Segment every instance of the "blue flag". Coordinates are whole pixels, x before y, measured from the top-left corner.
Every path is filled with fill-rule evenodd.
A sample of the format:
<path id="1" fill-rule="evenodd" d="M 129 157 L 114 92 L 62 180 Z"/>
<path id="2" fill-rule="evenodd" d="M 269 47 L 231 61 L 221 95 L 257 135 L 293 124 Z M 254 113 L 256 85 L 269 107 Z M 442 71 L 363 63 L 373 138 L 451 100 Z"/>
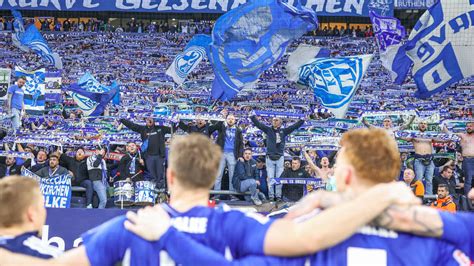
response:
<path id="1" fill-rule="evenodd" d="M 401 24 L 399 20 L 393 17 L 385 17 L 377 15 L 374 11 L 370 11 L 370 18 L 372 22 L 374 33 L 377 39 L 380 49 L 380 51 L 385 52 L 388 47 L 394 45 L 400 44 L 406 35 L 405 28 Z"/>
<path id="2" fill-rule="evenodd" d="M 23 51 L 28 52 L 31 50 L 37 54 L 44 60 L 55 66 L 58 69 L 62 69 L 62 61 L 57 53 L 53 53 L 48 44 L 36 27 L 32 24 L 25 31 L 24 27 L 23 20 L 21 13 L 17 10 L 13 10 L 11 11 L 14 18 L 14 33 L 12 33 L 12 40 L 14 45 Z"/>
<path id="3" fill-rule="evenodd" d="M 104 111 L 108 103 L 110 103 L 119 93 L 119 86 L 117 82 L 113 82 L 110 86 L 105 86 L 99 83 L 90 73 L 87 73 L 79 79 L 78 83 L 71 84 L 68 90 L 71 91 L 71 96 L 74 100 L 80 109 L 83 111 L 86 116 L 100 116 Z"/>
<path id="4" fill-rule="evenodd" d="M 370 10 L 370 19 L 371 19 L 375 35 L 380 49 L 380 56 L 383 66 L 390 72 L 393 83 L 402 84 L 409 72 L 412 61 L 406 56 L 405 47 L 402 43 L 403 38 L 406 36 L 406 30 L 401 24 L 399 20 L 393 17 L 386 17 L 378 15 L 374 12 Z"/>
<path id="5" fill-rule="evenodd" d="M 409 38 L 406 48 L 406 53 L 413 62 L 413 69 L 412 73 L 418 88 L 416 96 L 422 98 L 426 98 L 448 87 L 454 83 L 474 75 L 474 58 L 473 54 L 474 44 L 474 28 L 473 24 L 474 16 L 474 0 L 440 0 L 425 12 L 415 26 Z"/>
<path id="6" fill-rule="evenodd" d="M 14 33 L 12 33 L 12 41 L 15 46 L 23 51 L 28 52 L 29 48 L 21 44 L 21 40 L 25 32 L 23 20 L 21 13 L 17 10 L 13 9 L 11 11 L 14 18 L 13 26 L 14 28 Z"/>
<path id="7" fill-rule="evenodd" d="M 45 93 L 46 89 L 45 78 L 45 68 L 42 69 L 31 71 L 26 70 L 20 67 L 15 67 L 15 77 L 26 76 L 26 82 L 24 88 L 23 86 L 24 94 L 24 100 L 25 110 L 30 114 L 40 114 L 44 111 L 45 107 Z"/>
<path id="8" fill-rule="evenodd" d="M 264 71 L 268 69 L 281 59 L 291 41 L 300 37 L 307 32 L 316 29 L 318 24 L 315 12 L 300 5 L 294 7 L 280 0 L 252 0 L 241 6 L 226 13 L 216 21 L 212 34 L 212 43 L 210 49 L 210 60 L 213 66 L 215 77 L 212 89 L 212 97 L 216 99 L 230 100 L 243 88 L 253 85 Z"/>
<path id="9" fill-rule="evenodd" d="M 166 72 L 167 75 L 173 78 L 174 82 L 180 85 L 184 82 L 189 73 L 190 73 L 195 69 L 208 53 L 210 44 L 212 40 L 209 35 L 198 34 L 194 36 L 188 44 L 183 52 L 177 55 L 175 59 L 172 64 Z"/>
<path id="10" fill-rule="evenodd" d="M 319 99 L 324 107 L 328 109 L 338 118 L 344 118 L 350 103 L 358 88 L 372 58 L 372 55 L 355 56 L 336 58 L 318 58 L 300 68 L 299 83 L 311 87 L 314 91 L 315 97 Z"/>

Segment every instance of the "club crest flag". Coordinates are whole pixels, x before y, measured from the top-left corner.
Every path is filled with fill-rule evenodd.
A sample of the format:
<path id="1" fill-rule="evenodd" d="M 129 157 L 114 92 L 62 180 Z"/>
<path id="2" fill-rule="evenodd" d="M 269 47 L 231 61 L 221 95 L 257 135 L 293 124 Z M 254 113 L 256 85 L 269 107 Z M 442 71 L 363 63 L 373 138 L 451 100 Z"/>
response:
<path id="1" fill-rule="evenodd" d="M 45 107 L 45 92 L 46 88 L 45 79 L 45 68 L 33 71 L 28 71 L 20 67 L 15 67 L 15 77 L 26 76 L 26 82 L 23 88 L 24 92 L 24 101 L 25 109 L 28 113 L 33 114 L 40 114 L 44 111 Z"/>
<path id="2" fill-rule="evenodd" d="M 473 54 L 474 46 L 474 0 L 440 0 L 426 11 L 418 21 L 410 35 L 406 48 L 406 52 L 408 56 L 413 62 L 413 68 L 412 73 L 418 89 L 416 96 L 422 98 L 426 98 L 448 87 L 456 82 L 474 75 L 474 58 Z"/>
<path id="3" fill-rule="evenodd" d="M 195 36 L 188 44 L 184 51 L 176 56 L 173 62 L 166 72 L 167 75 L 171 77 L 176 84 L 181 85 L 185 81 L 188 74 L 192 72 L 200 63 L 207 55 L 208 48 L 211 42 L 211 37 L 207 35 L 200 34 Z"/>
<path id="4" fill-rule="evenodd" d="M 373 55 L 362 55 L 337 58 L 322 58 L 316 59 L 300 68 L 299 78 L 299 83 L 313 88 L 315 98 L 319 99 L 322 105 L 329 110 L 338 118 L 344 118 L 350 103 L 358 88 L 369 65 Z"/>
<path id="5" fill-rule="evenodd" d="M 293 52 L 292 52 L 288 59 L 288 63 L 286 68 L 287 74 L 287 79 L 290 81 L 297 82 L 299 78 L 299 68 L 309 62 L 315 58 L 322 58 L 330 56 L 330 50 L 326 48 L 322 48 L 320 47 L 302 44 Z"/>

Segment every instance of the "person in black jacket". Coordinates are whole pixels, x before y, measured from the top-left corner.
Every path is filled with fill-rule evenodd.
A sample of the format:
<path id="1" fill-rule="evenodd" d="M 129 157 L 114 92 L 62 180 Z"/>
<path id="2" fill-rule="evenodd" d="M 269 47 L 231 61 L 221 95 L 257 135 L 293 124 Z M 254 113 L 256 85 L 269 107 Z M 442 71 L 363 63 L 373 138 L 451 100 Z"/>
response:
<path id="1" fill-rule="evenodd" d="M 10 155 L 8 155 L 5 160 L 5 164 L 0 164 L 0 178 L 2 178 L 6 176 L 15 175 L 21 175 L 21 167 L 16 165 L 16 158 Z"/>
<path id="2" fill-rule="evenodd" d="M 285 169 L 285 171 L 281 174 L 280 178 L 310 178 L 309 174 L 301 165 L 301 159 L 298 157 L 293 157 L 291 163 L 291 168 Z M 302 198 L 304 193 L 304 189 L 305 185 L 295 184 L 285 184 L 282 189 L 283 191 L 283 196 L 286 201 L 296 202 Z"/>
<path id="3" fill-rule="evenodd" d="M 139 133 L 144 144 L 142 146 L 142 150 L 145 154 L 144 156 L 147 170 L 152 177 L 156 187 L 160 189 L 165 187 L 164 176 L 164 167 L 166 151 L 165 144 L 165 135 L 171 133 L 171 127 L 159 126 L 155 125 L 154 119 L 151 117 L 145 118 L 146 126 L 139 125 L 125 119 L 121 119 L 120 122 L 133 131 Z"/>
<path id="4" fill-rule="evenodd" d="M 251 115 L 251 120 L 256 127 L 263 131 L 266 135 L 266 164 L 268 179 L 268 187 L 269 197 L 271 201 L 275 196 L 277 201 L 281 201 L 282 197 L 282 185 L 275 185 L 274 178 L 280 176 L 284 169 L 284 152 L 286 137 L 304 124 L 304 120 L 300 120 L 294 124 L 286 128 L 282 128 L 282 119 L 278 117 L 273 118 L 271 127 L 265 125 L 258 120 L 255 115 Z"/>
<path id="5" fill-rule="evenodd" d="M 244 146 L 242 130 L 236 125 L 236 120 L 234 115 L 231 114 L 226 116 L 226 121 L 217 123 L 218 127 L 217 129 L 218 135 L 216 142 L 223 150 L 223 155 L 220 164 L 219 173 L 214 186 L 214 190 L 221 190 L 221 184 L 224 171 L 226 165 L 228 168 L 229 177 L 232 178 L 234 174 L 234 170 L 236 166 L 237 160 L 243 161 L 243 150 Z M 232 184 L 232 182 L 229 182 L 229 190 L 236 191 Z"/>
<path id="6" fill-rule="evenodd" d="M 77 148 L 74 157 L 71 157 L 65 154 L 61 154 L 60 159 L 60 164 L 70 171 L 73 175 L 72 180 L 72 186 L 78 186 L 82 187 L 86 189 L 86 204 L 87 208 L 92 208 L 93 187 L 92 182 L 88 177 L 87 164 L 86 166 L 85 152 L 83 148 Z"/>
<path id="7" fill-rule="evenodd" d="M 450 166 L 446 165 L 447 166 L 444 166 L 439 176 L 435 176 L 433 180 L 433 194 L 437 194 L 439 184 L 444 184 L 448 186 L 449 193 L 454 199 L 457 204 L 459 199 L 459 195 L 456 191 L 456 182 L 454 176 L 454 171 Z"/>
<path id="8" fill-rule="evenodd" d="M 104 159 L 106 155 L 107 151 L 105 147 L 100 147 L 97 152 L 97 153 L 87 158 L 86 162 L 88 173 L 89 178 L 92 182 L 93 188 L 97 193 L 99 198 L 99 204 L 98 208 L 100 209 L 105 208 L 107 201 L 106 185 L 107 179 L 107 167 L 106 163 Z"/>
<path id="9" fill-rule="evenodd" d="M 213 132 L 217 130 L 218 126 L 218 123 L 214 124 L 208 124 L 206 120 L 204 119 L 196 119 L 195 123 L 196 124 L 192 125 L 187 124 L 182 121 L 179 122 L 178 127 L 184 131 L 189 134 L 192 133 L 200 133 L 210 137 Z"/>
<path id="10" fill-rule="evenodd" d="M 39 150 L 36 156 L 36 161 L 34 165 L 30 167 L 32 172 L 36 172 L 45 167 L 49 166 L 48 158 L 48 154 L 43 150 Z M 30 164 L 31 166 L 31 163 Z"/>
<path id="11" fill-rule="evenodd" d="M 137 151 L 137 147 L 135 143 L 131 142 L 127 144 L 127 153 L 121 159 L 118 166 L 118 171 L 120 174 L 116 180 L 116 181 L 121 180 L 127 180 L 136 182 L 137 181 L 143 181 L 143 174 L 145 162 Z"/>
<path id="12" fill-rule="evenodd" d="M 259 177 L 257 169 L 256 162 L 252 157 L 252 149 L 246 149 L 243 154 L 243 161 L 238 161 L 236 165 L 234 175 L 232 179 L 232 182 L 235 188 L 239 192 L 245 192 L 250 191 L 251 195 L 249 199 L 246 196 L 246 200 L 252 200 L 255 205 L 261 205 L 262 203 L 259 197 L 257 187 L 260 184 L 258 180 Z"/>

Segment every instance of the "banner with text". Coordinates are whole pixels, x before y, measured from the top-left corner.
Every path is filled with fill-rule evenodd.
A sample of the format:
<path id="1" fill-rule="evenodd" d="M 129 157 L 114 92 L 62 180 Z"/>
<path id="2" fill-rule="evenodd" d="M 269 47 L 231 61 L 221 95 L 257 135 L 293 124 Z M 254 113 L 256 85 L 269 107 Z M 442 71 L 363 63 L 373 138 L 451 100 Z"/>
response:
<path id="1" fill-rule="evenodd" d="M 13 9 L 22 10 L 74 11 L 105 11 L 146 12 L 192 13 L 222 13 L 236 8 L 249 0 L 110 0 L 106 1 L 92 0 L 32 0 L 28 1 L 20 0 L 0 0 L 0 9 L 7 10 Z M 303 6 L 315 10 L 319 16 L 369 16 L 369 10 L 373 10 L 380 15 L 393 15 L 393 0 L 387 0 L 301 0 Z M 294 5 L 299 0 L 281 0 Z"/>
<path id="2" fill-rule="evenodd" d="M 11 69 L 7 68 L 0 68 L 0 98 L 1 100 L 5 100 L 7 97 L 7 92 L 10 85 Z"/>

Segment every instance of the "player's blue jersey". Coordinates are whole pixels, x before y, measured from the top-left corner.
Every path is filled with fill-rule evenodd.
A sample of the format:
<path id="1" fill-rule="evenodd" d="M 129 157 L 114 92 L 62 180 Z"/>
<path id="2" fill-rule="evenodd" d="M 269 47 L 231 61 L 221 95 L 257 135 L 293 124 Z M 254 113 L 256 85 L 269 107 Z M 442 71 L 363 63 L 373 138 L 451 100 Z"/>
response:
<path id="1" fill-rule="evenodd" d="M 443 221 L 443 234 L 442 239 L 446 240 L 459 248 L 471 258 L 471 260 L 474 260 L 474 213 L 460 212 L 455 214 L 447 212 L 440 212 L 441 217 Z"/>
<path id="2" fill-rule="evenodd" d="M 379 266 L 420 265 L 434 265 L 447 266 L 470 265 L 469 258 L 456 247 L 445 241 L 438 239 L 420 237 L 388 230 L 369 227 L 363 227 L 360 232 L 340 244 L 328 249 L 309 256 L 294 258 L 262 257 L 250 256 L 239 260 L 231 261 L 226 260 L 223 256 L 203 246 L 172 229 L 167 232 L 161 240 L 164 247 L 176 261 L 185 265 L 241 265 L 304 266 L 309 265 L 340 266 L 344 265 L 355 266 L 359 265 L 364 266 L 375 265 Z"/>
<path id="3" fill-rule="evenodd" d="M 49 245 L 36 236 L 38 236 L 38 232 L 28 232 L 15 237 L 4 236 L 0 236 L 0 247 L 15 253 L 19 253 L 36 257 L 43 258 L 51 258 L 59 256 L 63 252 L 55 247 Z"/>
<path id="4" fill-rule="evenodd" d="M 214 209 L 206 207 L 195 207 L 184 213 L 180 213 L 168 205 L 162 205 L 170 216 L 173 227 L 200 243 L 213 249 L 228 258 L 239 258 L 251 255 L 263 255 L 264 238 L 271 223 L 269 219 L 259 216 L 229 209 L 225 207 Z M 124 216 L 120 216 L 98 227 L 91 230 L 83 235 L 83 244 L 86 249 L 87 255 L 92 266 L 97 265 L 105 266 L 114 264 L 121 261 L 130 263 L 130 265 L 170 265 L 174 264 L 165 251 L 161 251 L 158 242 L 154 245 L 138 237 L 124 228 L 123 224 L 126 219 Z"/>

